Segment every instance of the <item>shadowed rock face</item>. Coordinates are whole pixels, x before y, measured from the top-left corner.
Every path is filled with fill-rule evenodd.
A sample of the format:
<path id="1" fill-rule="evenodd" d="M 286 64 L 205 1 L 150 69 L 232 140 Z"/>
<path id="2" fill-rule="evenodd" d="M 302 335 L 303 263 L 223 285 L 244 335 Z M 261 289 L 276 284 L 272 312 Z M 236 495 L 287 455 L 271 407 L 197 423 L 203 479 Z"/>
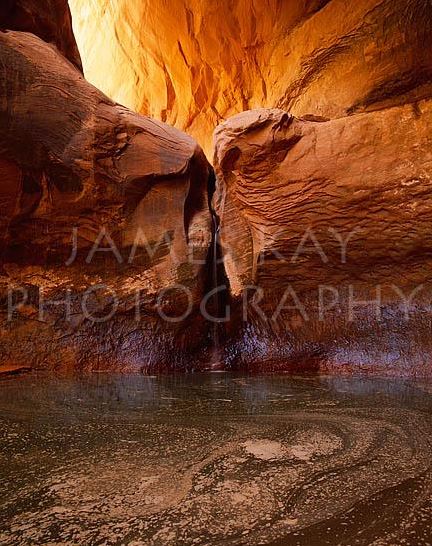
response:
<path id="1" fill-rule="evenodd" d="M 339 367 L 385 372 L 408 371 L 421 373 L 430 369 L 430 281 L 432 246 L 431 135 L 432 105 L 429 100 L 407 105 L 325 122 L 296 118 L 281 110 L 257 110 L 239 114 L 218 127 L 215 134 L 215 166 L 218 178 L 216 209 L 221 221 L 221 240 L 232 295 L 250 303 L 246 316 L 238 311 L 228 329 L 232 338 L 227 345 L 228 360 L 245 365 L 271 365 L 272 360 L 291 361 L 314 368 Z"/>
<path id="2" fill-rule="evenodd" d="M 140 112 L 168 122 L 192 134 L 212 157 L 211 136 L 215 126 L 228 117 L 245 110 L 262 107 L 281 108 L 296 115 L 313 114 L 334 118 L 355 112 L 408 102 L 429 96 L 431 91 L 432 53 L 430 35 L 432 11 L 432 0 L 364 0 L 353 2 L 342 0 L 174 0 L 132 0 L 112 2 L 108 0 L 70 0 L 76 34 L 88 79 L 114 99 Z"/>
<path id="3" fill-rule="evenodd" d="M 113 102 L 83 79 L 82 75 L 55 50 L 32 34 L 3 31 L 0 35 L 0 58 L 8 65 L 7 77 L 0 81 L 0 173 L 2 177 L 0 206 L 2 227 L 0 284 L 2 293 L 3 309 L 0 339 L 2 362 L 31 363 L 35 366 L 116 367 L 138 369 L 145 364 L 175 367 L 187 348 L 189 357 L 206 339 L 201 323 L 162 321 L 154 310 L 156 296 L 167 290 L 160 301 L 167 316 L 189 304 L 192 308 L 200 302 L 206 275 L 206 259 L 211 236 L 211 218 L 208 206 L 207 186 L 210 168 L 201 150 L 192 138 L 165 124 L 137 115 Z M 19 305 L 9 322 L 6 311 L 8 297 Z M 111 321 L 91 322 L 87 315 L 99 318 L 106 317 L 114 309 L 118 309 Z M 94 285 L 102 285 L 88 299 L 83 308 L 83 293 Z M 63 300 L 62 305 L 46 303 L 41 317 L 41 300 Z M 189 291 L 168 291 L 177 284 L 184 284 Z M 11 285 L 17 291 L 7 296 Z"/>
<path id="4" fill-rule="evenodd" d="M 0 29 L 4 29 L 21 31 L 33 33 L 43 39 L 43 40 L 56 46 L 60 52 L 74 64 L 78 68 L 82 70 L 81 58 L 76 43 L 72 28 L 72 23 L 71 16 L 67 0 L 2 0 L 0 7 Z"/>

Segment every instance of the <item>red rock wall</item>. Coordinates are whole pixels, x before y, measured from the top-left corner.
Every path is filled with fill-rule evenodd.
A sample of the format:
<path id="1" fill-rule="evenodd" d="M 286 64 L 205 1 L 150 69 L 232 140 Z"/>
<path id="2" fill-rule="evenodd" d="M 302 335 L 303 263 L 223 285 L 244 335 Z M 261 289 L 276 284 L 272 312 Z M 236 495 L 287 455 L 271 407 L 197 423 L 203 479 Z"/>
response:
<path id="1" fill-rule="evenodd" d="M 72 23 L 71 16 L 67 0 L 2 0 L 0 7 L 0 29 L 14 30 L 32 33 L 38 36 L 48 43 L 55 45 L 61 53 L 73 63 L 77 68 L 82 69 L 81 59 L 72 29 Z"/>
<path id="2" fill-rule="evenodd" d="M 192 138 L 160 122 L 140 116 L 114 103 L 85 80 L 80 73 L 53 48 L 32 34 L 9 31 L 0 33 L 0 57 L 7 67 L 6 77 L 0 80 L 0 173 L 1 177 L 0 206 L 2 233 L 0 271 L 0 298 L 1 302 L 0 343 L 2 362 L 40 367 L 61 367 L 136 370 L 146 367 L 173 368 L 202 346 L 206 338 L 204 320 L 175 322 L 163 321 L 155 308 L 155 300 L 162 291 L 167 291 L 161 302 L 164 313 L 178 315 L 178 309 L 187 304 L 184 293 L 169 289 L 177 284 L 187 285 L 192 310 L 200 303 L 207 272 L 206 259 L 211 236 L 211 221 L 207 193 L 210 168 L 201 149 Z M 90 314 L 82 305 L 87 290 L 100 285 L 96 297 L 91 297 Z M 65 303 L 41 305 L 41 301 L 65 301 L 68 289 L 71 294 L 69 317 Z M 117 311 L 111 320 L 92 320 L 109 315 L 116 299 Z M 74 228 L 77 232 L 77 255 L 71 258 Z M 90 254 L 102 232 L 98 247 L 116 249 Z M 13 316 L 9 317 L 11 296 L 13 300 Z"/>
<path id="3" fill-rule="evenodd" d="M 229 356 L 235 365 L 256 367 L 291 366 L 386 373 L 431 373 L 430 345 L 432 246 L 432 140 L 430 129 L 432 118 L 432 101 L 420 102 L 323 122 L 295 118 L 282 110 L 258 110 L 239 114 L 217 128 L 215 135 L 215 166 L 219 181 L 216 208 L 221 221 L 221 242 L 225 255 L 225 266 L 237 310 L 229 326 Z"/>
<path id="4" fill-rule="evenodd" d="M 431 38 L 432 0 L 240 0 L 127 0 L 113 2 L 109 0 L 70 0 L 76 36 L 83 58 L 86 77 L 115 100 L 138 111 L 174 125 L 196 137 L 210 158 L 212 154 L 211 136 L 216 125 L 232 115 L 251 108 L 278 107 L 297 115 L 312 114 L 333 118 L 359 111 L 408 102 L 431 95 L 432 45 Z"/>
<path id="5" fill-rule="evenodd" d="M 69 0 L 87 77 L 110 95 L 105 95 L 82 77 L 67 4 L 59 0 L 7 0 L 0 8 L 0 59 L 4 68 L 0 86 L 0 343 L 2 365 L 120 370 L 205 368 L 216 339 L 221 342 L 221 362 L 228 367 L 430 375 L 431 229 L 431 54 L 432 0 L 294 1 L 139 1 Z M 219 217 L 221 251 L 225 260 L 215 268 L 219 282 L 227 281 L 230 290 L 211 303 L 221 311 L 230 302 L 231 319 L 216 327 L 205 318 L 199 306 L 212 286 L 212 205 Z M 210 158 L 212 133 L 217 124 L 214 163 L 218 177 L 213 205 L 207 202 L 213 191 L 212 171 L 198 143 L 165 121 L 197 137 Z M 107 320 L 90 320 L 81 303 L 87 289 L 104 285 L 91 302 L 90 314 L 105 317 L 116 303 L 116 313 Z M 111 237 L 102 241 L 106 253 L 91 254 L 102 230 Z M 170 321 L 160 315 L 161 307 L 170 318 L 177 317 L 191 304 L 185 319 Z M 139 116 L 113 100 L 162 120 Z M 77 253 L 70 258 L 74 233 Z M 70 308 L 63 301 L 70 290 Z"/>

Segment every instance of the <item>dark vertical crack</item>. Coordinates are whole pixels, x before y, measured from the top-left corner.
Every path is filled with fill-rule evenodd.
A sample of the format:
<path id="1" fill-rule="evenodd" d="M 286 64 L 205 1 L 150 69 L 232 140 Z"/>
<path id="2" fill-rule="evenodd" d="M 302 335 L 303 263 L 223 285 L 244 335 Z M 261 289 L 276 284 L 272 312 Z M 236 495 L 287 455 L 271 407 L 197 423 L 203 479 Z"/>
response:
<path id="1" fill-rule="evenodd" d="M 220 242 L 220 219 L 213 205 L 213 197 L 216 190 L 217 179 L 213 168 L 210 168 L 207 185 L 208 205 L 212 218 L 212 238 L 207 260 L 208 267 L 207 268 L 208 274 L 205 289 L 205 295 L 212 293 L 207 308 L 210 317 L 211 329 L 211 348 L 213 352 L 213 360 L 220 357 L 221 349 L 225 335 L 225 327 L 226 323 L 229 318 L 227 311 L 230 305 L 230 290 L 229 281 L 225 271 L 223 254 Z M 216 364 L 218 368 L 223 367 L 220 361 Z M 212 368 L 216 367 L 213 361 Z"/>

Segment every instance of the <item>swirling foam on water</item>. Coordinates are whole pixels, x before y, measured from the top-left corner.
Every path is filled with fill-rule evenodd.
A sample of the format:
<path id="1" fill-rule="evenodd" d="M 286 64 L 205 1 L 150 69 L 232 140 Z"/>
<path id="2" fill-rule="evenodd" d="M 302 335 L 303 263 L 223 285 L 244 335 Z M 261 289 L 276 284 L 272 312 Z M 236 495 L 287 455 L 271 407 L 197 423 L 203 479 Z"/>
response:
<path id="1" fill-rule="evenodd" d="M 432 450 L 432 398 L 427 385 L 376 379 L 265 377 L 206 374 L 186 377 L 94 376 L 76 378 L 33 376 L 0 381 L 1 456 L 0 544 L 143 544 L 160 545 L 189 544 L 360 545 L 431 544 L 432 486 L 430 465 Z"/>

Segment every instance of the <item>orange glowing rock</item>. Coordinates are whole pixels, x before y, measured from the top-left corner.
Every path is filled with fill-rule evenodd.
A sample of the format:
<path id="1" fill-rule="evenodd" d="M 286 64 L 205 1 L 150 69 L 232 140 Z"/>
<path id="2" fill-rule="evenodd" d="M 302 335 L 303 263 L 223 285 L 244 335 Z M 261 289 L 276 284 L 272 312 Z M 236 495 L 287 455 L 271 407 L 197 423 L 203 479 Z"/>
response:
<path id="1" fill-rule="evenodd" d="M 364 0 L 357 2 L 318 0 L 241 0 L 234 2 L 219 0 L 131 0 L 123 1 L 91 0 L 70 0 L 75 33 L 83 59 L 86 77 L 113 99 L 137 111 L 174 125 L 195 137 L 211 158 L 212 152 L 211 136 L 215 126 L 233 114 L 259 107 L 281 108 L 297 115 L 312 114 L 333 118 L 364 109 L 405 102 L 431 94 L 430 79 L 432 71 L 432 44 L 430 37 L 432 11 L 430 2 L 422 0 L 395 0 L 391 2 Z"/>

